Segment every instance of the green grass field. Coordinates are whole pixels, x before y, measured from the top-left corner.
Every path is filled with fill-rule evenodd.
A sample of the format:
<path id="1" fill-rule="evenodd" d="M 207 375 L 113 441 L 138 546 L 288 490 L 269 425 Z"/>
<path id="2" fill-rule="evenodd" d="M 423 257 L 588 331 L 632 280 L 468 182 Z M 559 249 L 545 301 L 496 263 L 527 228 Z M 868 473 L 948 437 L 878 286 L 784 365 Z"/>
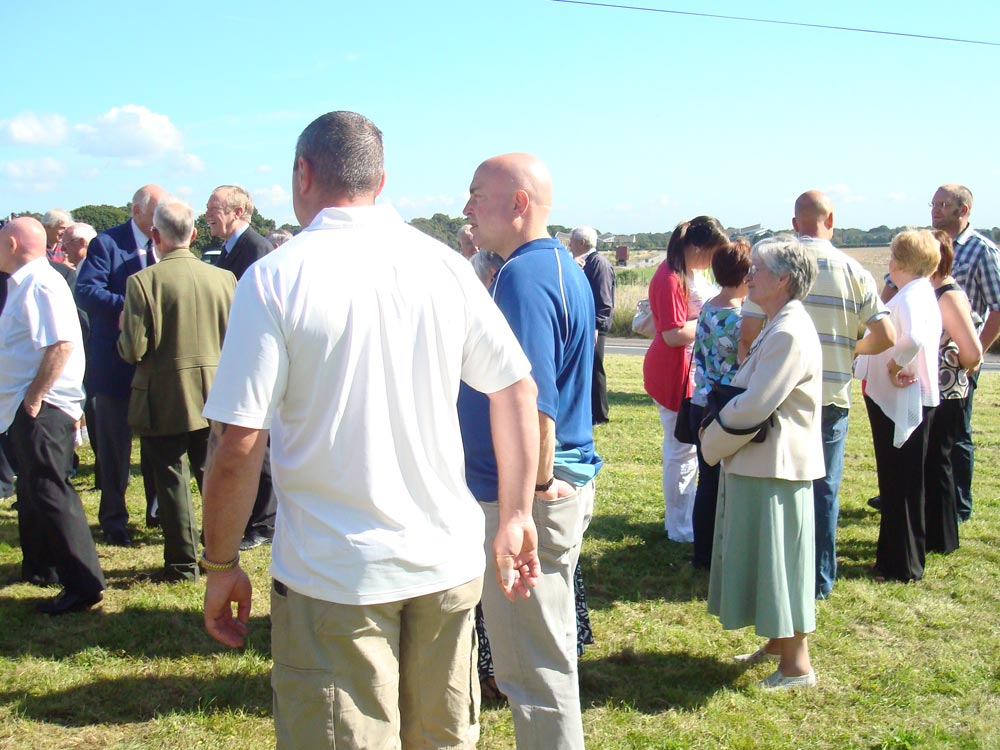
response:
<path id="1" fill-rule="evenodd" d="M 853 408 L 841 498 L 840 577 L 831 599 L 818 603 L 818 629 L 810 643 L 820 685 L 815 689 L 774 695 L 753 686 L 770 671 L 765 664 L 742 671 L 729 658 L 757 646 L 751 630 L 726 632 L 704 611 L 708 576 L 689 567 L 690 546 L 669 542 L 663 533 L 659 419 L 641 384 L 641 357 L 608 356 L 613 422 L 597 431 L 598 448 L 607 463 L 599 479 L 595 517 L 585 541 L 583 559 L 596 642 L 580 662 L 585 727 L 589 748 L 819 749 L 1000 748 L 1000 545 L 1000 376 L 985 372 L 976 401 L 977 470 L 975 516 L 961 527 L 962 548 L 951 556 L 930 555 L 924 580 L 916 584 L 878 584 L 870 576 L 879 517 L 864 502 L 875 490 L 874 460 L 863 406 Z M 0 520 L 0 748 L 152 748 L 228 748 L 252 750 L 274 746 L 270 712 L 267 547 L 251 550 L 243 558 L 256 586 L 248 647 L 227 651 L 204 634 L 200 615 L 202 588 L 199 584 L 150 584 L 139 577 L 162 564 L 162 539 L 157 531 L 137 530 L 135 548 L 98 547 L 109 586 L 102 609 L 53 619 L 35 614 L 32 605 L 55 592 L 19 583 L 16 516 L 5 503 Z M 515 746 L 508 711 L 493 706 L 483 709 L 481 747 L 490 750 Z M 97 496 L 86 455 L 77 484 L 96 532 Z M 141 481 L 133 480 L 129 497 L 133 518 L 142 519 Z"/>

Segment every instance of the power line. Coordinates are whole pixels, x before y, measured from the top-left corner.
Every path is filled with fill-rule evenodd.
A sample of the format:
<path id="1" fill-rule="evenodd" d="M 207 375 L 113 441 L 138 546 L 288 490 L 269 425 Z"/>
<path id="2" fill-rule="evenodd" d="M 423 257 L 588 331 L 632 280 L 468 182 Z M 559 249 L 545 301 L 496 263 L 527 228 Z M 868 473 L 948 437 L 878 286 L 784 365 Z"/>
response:
<path id="1" fill-rule="evenodd" d="M 554 2 L 624 10 L 628 10 L 728 20 L 831 30 L 902 37 L 967 44 L 1000 47 L 1000 42 L 994 42 L 900 32 L 789 21 L 724 15 L 625 5 L 609 3 L 592 2 L 587 0 L 549 0 Z"/>

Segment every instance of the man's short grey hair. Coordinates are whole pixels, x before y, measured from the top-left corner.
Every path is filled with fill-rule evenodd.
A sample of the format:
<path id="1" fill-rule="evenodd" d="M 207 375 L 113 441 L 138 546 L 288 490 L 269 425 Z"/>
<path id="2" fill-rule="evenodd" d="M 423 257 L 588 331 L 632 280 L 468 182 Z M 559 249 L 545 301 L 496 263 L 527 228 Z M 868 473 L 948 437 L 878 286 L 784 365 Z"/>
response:
<path id="1" fill-rule="evenodd" d="M 756 264 L 761 264 L 769 271 L 777 276 L 789 276 L 788 288 L 791 299 L 800 300 L 805 298 L 812 286 L 818 273 L 818 267 L 815 258 L 799 240 L 788 234 L 781 234 L 761 241 L 754 245 L 751 254 L 752 261 Z"/>
<path id="2" fill-rule="evenodd" d="M 585 247 L 589 249 L 595 248 L 597 244 L 597 232 L 593 227 L 587 226 L 582 226 L 573 229 L 570 236 L 571 242 L 575 240 L 582 241 Z"/>
<path id="3" fill-rule="evenodd" d="M 174 247 L 188 247 L 194 227 L 195 218 L 193 209 L 188 203 L 176 197 L 167 195 L 161 198 L 155 210 L 153 218 L 153 227 L 157 229 L 167 245 Z"/>
<path id="4" fill-rule="evenodd" d="M 299 137 L 296 148 L 296 164 L 300 158 L 309 163 L 313 171 L 314 179 L 321 190 L 334 194 L 344 194 L 348 197 L 353 198 L 373 193 L 379 188 L 384 170 L 382 133 L 369 119 L 357 113 L 348 111 L 337 111 L 322 115 L 308 125 Z"/>
<path id="5" fill-rule="evenodd" d="M 482 283 L 487 284 L 490 282 L 495 274 L 503 264 L 504 260 L 499 254 L 489 251 L 483 250 L 479 250 L 469 258 L 470 261 L 478 277 Z"/>
<path id="6" fill-rule="evenodd" d="M 266 238 L 272 245 L 275 249 L 294 237 L 289 231 L 282 229 L 276 229 L 268 234 Z"/>
<path id="7" fill-rule="evenodd" d="M 243 208 L 243 219 L 249 222 L 254 212 L 254 205 L 252 197 L 247 190 L 240 186 L 236 185 L 221 185 L 214 190 L 212 194 L 219 193 L 219 198 L 229 210 L 234 211 L 238 208 Z"/>
<path id="8" fill-rule="evenodd" d="M 464 224 L 460 226 L 456 232 L 456 238 L 460 243 L 464 236 L 465 237 L 468 236 L 471 231 L 471 224 Z"/>
<path id="9" fill-rule="evenodd" d="M 63 209 L 56 208 L 46 211 L 42 217 L 41 222 L 44 227 L 49 228 L 55 228 L 63 224 L 70 224 L 74 223 L 74 219 L 70 213 Z"/>
<path id="10" fill-rule="evenodd" d="M 68 227 L 64 236 L 64 245 L 66 242 L 65 238 L 67 234 L 74 240 L 84 239 L 88 245 L 91 240 L 95 237 L 97 233 L 93 226 L 87 223 L 77 222 Z"/>

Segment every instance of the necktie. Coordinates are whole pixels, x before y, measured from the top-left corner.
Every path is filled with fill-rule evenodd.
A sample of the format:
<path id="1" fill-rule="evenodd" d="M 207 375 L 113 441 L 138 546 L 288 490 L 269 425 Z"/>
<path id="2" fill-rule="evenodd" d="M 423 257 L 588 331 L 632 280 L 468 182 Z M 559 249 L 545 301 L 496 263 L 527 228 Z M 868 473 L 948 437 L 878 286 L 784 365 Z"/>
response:
<path id="1" fill-rule="evenodd" d="M 145 267 L 153 266 L 156 262 L 155 254 L 154 254 L 151 240 L 147 240 L 146 247 L 146 263 Z"/>

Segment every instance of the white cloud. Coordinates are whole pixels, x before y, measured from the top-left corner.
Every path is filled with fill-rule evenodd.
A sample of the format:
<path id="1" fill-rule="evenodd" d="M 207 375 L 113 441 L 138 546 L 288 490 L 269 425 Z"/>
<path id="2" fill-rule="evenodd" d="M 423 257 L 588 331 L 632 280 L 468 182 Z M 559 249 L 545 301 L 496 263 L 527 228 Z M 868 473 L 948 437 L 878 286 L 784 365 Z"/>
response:
<path id="1" fill-rule="evenodd" d="M 888 200 L 894 203 L 905 203 L 907 200 L 907 195 L 902 192 L 890 192 L 885 196 Z"/>
<path id="2" fill-rule="evenodd" d="M 149 162 L 168 159 L 183 172 L 200 172 L 204 170 L 204 163 L 200 158 L 185 151 L 181 133 L 166 115 L 155 113 L 143 106 L 130 104 L 119 107 L 115 107 L 88 124 L 79 124 L 74 127 L 77 144 L 81 152 L 91 155 L 118 158 L 128 167 L 145 167 Z"/>
<path id="3" fill-rule="evenodd" d="M 672 200 L 669 196 L 665 195 L 659 195 L 658 202 L 661 207 L 667 207 L 672 205 Z"/>
<path id="4" fill-rule="evenodd" d="M 854 194 L 849 186 L 841 183 L 824 187 L 823 191 L 835 199 L 834 203 L 859 203 L 867 201 L 865 197 L 860 195 Z"/>
<path id="5" fill-rule="evenodd" d="M 192 186 L 188 185 L 181 185 L 176 187 L 173 191 L 175 195 L 188 199 L 194 193 Z"/>
<path id="6" fill-rule="evenodd" d="M 46 114 L 40 115 L 30 112 L 26 112 L 9 119 L 0 120 L 0 140 L 16 144 L 53 146 L 58 145 L 64 141 L 68 131 L 68 126 L 66 118 L 57 114 Z"/>
<path id="7" fill-rule="evenodd" d="M 268 174 L 272 172 L 272 168 L 270 165 L 262 164 L 255 169 L 258 174 Z"/>
<path id="8" fill-rule="evenodd" d="M 61 161 L 47 157 L 43 159 L 11 161 L 0 164 L 0 172 L 6 179 L 20 183 L 29 182 L 43 182 L 57 180 L 65 176 L 66 172 L 66 167 Z"/>
<path id="9" fill-rule="evenodd" d="M 278 184 L 274 184 L 270 186 L 252 189 L 251 193 L 258 208 L 279 209 L 285 209 L 290 207 L 292 199 L 291 194 L 285 188 Z"/>
<path id="10" fill-rule="evenodd" d="M 351 51 L 345 54 L 344 57 L 345 62 L 350 63 L 354 63 L 360 61 L 361 57 L 362 57 L 360 53 Z"/>

